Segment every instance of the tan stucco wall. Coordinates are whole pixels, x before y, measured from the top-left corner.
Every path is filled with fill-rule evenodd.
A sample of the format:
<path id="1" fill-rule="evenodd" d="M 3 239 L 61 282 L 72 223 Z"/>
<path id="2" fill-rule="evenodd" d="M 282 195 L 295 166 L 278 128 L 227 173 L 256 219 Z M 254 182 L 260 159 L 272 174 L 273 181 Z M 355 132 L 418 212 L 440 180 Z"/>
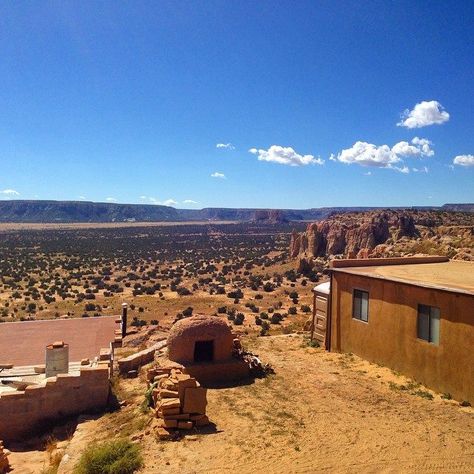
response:
<path id="1" fill-rule="evenodd" d="M 334 273 L 332 277 L 331 298 L 332 329 L 331 336 L 331 351 L 352 352 L 370 361 L 392 368 L 441 393 L 450 393 L 456 400 L 466 400 L 474 405 L 474 296 L 420 287 L 360 276 L 341 273 Z M 439 307 L 441 313 L 439 346 L 417 339 L 417 314 L 418 304 L 422 304 Z M 369 292 L 369 317 L 367 323 L 352 318 L 352 299 L 353 289 L 361 289 Z"/>

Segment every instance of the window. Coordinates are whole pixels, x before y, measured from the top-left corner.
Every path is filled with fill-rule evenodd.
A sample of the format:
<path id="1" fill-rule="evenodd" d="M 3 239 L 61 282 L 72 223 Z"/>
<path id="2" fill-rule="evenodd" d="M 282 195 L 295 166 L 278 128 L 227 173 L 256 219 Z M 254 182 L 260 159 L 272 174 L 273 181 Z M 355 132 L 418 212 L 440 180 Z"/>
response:
<path id="1" fill-rule="evenodd" d="M 359 290 L 354 290 L 353 295 L 353 318 L 366 322 L 368 322 L 368 307 L 369 293 L 365 291 Z"/>
<path id="2" fill-rule="evenodd" d="M 418 307 L 417 332 L 417 337 L 426 341 L 437 345 L 439 342 L 440 311 L 439 308 L 420 304 Z"/>

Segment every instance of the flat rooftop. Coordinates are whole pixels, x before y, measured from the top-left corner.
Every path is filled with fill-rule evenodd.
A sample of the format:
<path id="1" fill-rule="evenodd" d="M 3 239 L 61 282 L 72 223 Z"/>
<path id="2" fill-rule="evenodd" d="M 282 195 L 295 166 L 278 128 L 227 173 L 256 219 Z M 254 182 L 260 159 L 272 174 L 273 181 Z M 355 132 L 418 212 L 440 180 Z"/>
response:
<path id="1" fill-rule="evenodd" d="M 359 275 L 374 278 L 400 282 L 428 288 L 433 288 L 448 291 L 474 295 L 474 262 L 456 261 L 446 261 L 448 262 L 430 263 L 418 263 L 377 265 L 361 266 L 351 266 L 339 268 L 333 268 L 331 271 Z"/>
<path id="2" fill-rule="evenodd" d="M 73 319 L 26 321 L 0 324 L 0 364 L 12 363 L 16 366 L 23 366 L 44 364 L 46 345 L 55 341 L 61 340 L 69 344 L 69 362 L 77 362 L 84 358 L 91 359 L 99 355 L 100 349 L 109 347 L 110 343 L 114 341 L 116 325 L 114 316 Z"/>

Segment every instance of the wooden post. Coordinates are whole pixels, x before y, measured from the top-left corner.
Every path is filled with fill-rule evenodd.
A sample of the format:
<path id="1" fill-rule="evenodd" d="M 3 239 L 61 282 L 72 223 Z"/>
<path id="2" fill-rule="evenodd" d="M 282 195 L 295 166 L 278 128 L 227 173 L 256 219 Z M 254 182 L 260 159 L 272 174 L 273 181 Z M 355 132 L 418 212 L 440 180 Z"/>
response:
<path id="1" fill-rule="evenodd" d="M 313 306 L 312 319 L 310 336 L 310 340 L 313 340 L 315 323 L 316 307 L 316 294 L 314 290 L 313 291 Z"/>
<path id="2" fill-rule="evenodd" d="M 121 328 L 122 333 L 122 337 L 123 339 L 126 335 L 127 331 L 127 313 L 128 307 L 127 303 L 123 303 L 122 306 Z"/>

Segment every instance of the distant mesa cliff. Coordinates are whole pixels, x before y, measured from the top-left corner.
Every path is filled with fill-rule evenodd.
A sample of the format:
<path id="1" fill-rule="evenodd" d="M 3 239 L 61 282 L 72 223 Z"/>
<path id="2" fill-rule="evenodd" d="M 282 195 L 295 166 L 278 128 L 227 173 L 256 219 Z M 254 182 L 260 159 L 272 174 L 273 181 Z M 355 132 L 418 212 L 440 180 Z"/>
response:
<path id="1" fill-rule="evenodd" d="M 179 209 L 168 206 L 145 204 L 134 204 L 102 203 L 81 201 L 21 200 L 5 200 L 0 202 L 0 222 L 47 223 L 61 223 L 128 222 L 132 221 L 143 222 L 213 221 L 257 222 L 273 224 L 303 221 L 311 222 L 321 220 L 337 214 L 369 211 L 382 209 L 375 207 L 327 207 L 296 210 L 292 209 L 223 208 Z M 474 212 L 474 204 L 448 204 L 440 208 L 417 208 L 421 209 L 458 210 L 466 212 Z"/>
<path id="2" fill-rule="evenodd" d="M 321 221 L 309 224 L 305 232 L 301 233 L 293 232 L 290 245 L 290 254 L 291 258 L 302 257 L 327 257 L 338 255 L 348 258 L 358 258 L 395 256 L 418 253 L 440 254 L 455 258 L 474 260 L 474 214 L 432 211 L 410 211 L 388 210 L 381 211 L 335 215 Z"/>

